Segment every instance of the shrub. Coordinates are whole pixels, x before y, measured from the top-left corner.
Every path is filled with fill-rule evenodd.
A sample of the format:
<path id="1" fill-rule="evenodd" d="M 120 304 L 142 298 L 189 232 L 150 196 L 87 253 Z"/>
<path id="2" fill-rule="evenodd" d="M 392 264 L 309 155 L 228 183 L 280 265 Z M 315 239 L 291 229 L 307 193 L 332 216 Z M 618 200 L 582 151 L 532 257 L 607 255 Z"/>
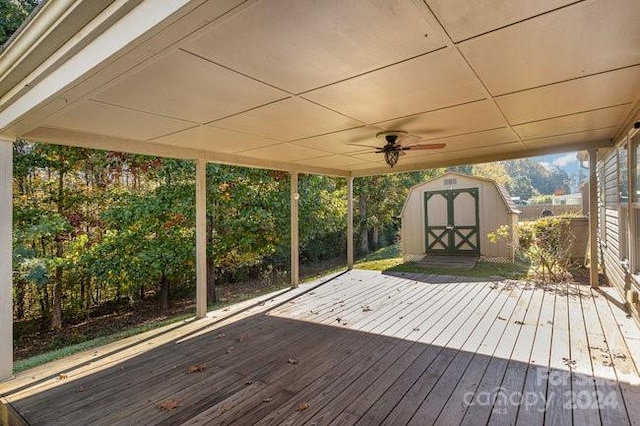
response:
<path id="1" fill-rule="evenodd" d="M 571 256 L 574 238 L 570 225 L 570 216 L 551 216 L 532 221 L 519 223 L 517 227 L 518 239 L 517 253 L 531 262 L 536 278 L 547 281 L 558 282 L 562 281 L 569 276 L 569 270 L 572 265 Z M 512 241 L 509 237 L 509 227 L 505 225 L 500 227 L 494 232 L 488 235 L 490 242 L 501 240 Z"/>

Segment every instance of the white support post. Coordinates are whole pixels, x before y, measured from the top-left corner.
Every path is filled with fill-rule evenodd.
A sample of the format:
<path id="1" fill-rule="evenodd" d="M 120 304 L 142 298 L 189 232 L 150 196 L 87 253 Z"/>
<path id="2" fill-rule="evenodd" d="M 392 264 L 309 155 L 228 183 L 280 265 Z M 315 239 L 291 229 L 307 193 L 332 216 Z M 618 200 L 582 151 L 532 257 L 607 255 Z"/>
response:
<path id="1" fill-rule="evenodd" d="M 206 196 L 207 192 L 206 177 L 206 169 L 207 161 L 199 158 L 196 162 L 196 315 L 199 319 L 205 317 L 207 313 L 207 258 L 206 235 Z"/>
<path id="2" fill-rule="evenodd" d="M 597 159 L 597 149 L 592 149 L 588 151 L 589 155 L 589 217 L 590 265 L 590 284 L 592 288 L 596 288 L 599 286 L 598 275 L 598 263 L 597 240 L 597 226 L 598 222 L 597 211 L 597 179 L 596 175 Z"/>
<path id="3" fill-rule="evenodd" d="M 353 196 L 353 177 L 349 177 L 347 180 L 347 198 L 348 196 L 347 205 L 347 267 L 349 270 L 353 269 L 354 263 L 354 255 L 353 232 L 353 220 L 354 215 Z"/>
<path id="4" fill-rule="evenodd" d="M 12 378 L 13 370 L 13 311 L 12 288 L 12 206 L 13 156 L 13 145 L 11 141 L 0 140 L 0 380 Z"/>
<path id="5" fill-rule="evenodd" d="M 290 172 L 290 185 L 291 189 L 290 204 L 291 248 L 291 288 L 297 288 L 299 283 L 299 239 L 298 216 L 298 203 L 299 199 L 298 186 L 298 172 Z"/>

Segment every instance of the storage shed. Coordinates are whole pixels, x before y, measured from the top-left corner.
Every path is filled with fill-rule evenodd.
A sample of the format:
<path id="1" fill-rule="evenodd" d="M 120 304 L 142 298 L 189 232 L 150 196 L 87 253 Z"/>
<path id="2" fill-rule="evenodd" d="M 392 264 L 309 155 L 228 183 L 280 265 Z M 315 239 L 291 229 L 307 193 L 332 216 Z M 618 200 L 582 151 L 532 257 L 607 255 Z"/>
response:
<path id="1" fill-rule="evenodd" d="M 417 261 L 428 255 L 475 255 L 487 260 L 502 261 L 513 259 L 517 234 L 515 228 L 518 222 L 519 212 L 505 188 L 493 180 L 455 173 L 446 173 L 440 176 L 412 187 L 409 192 L 401 214 L 402 253 L 406 261 Z M 512 245 L 503 240 L 493 243 L 489 241 L 488 235 L 502 225 L 511 226 Z"/>

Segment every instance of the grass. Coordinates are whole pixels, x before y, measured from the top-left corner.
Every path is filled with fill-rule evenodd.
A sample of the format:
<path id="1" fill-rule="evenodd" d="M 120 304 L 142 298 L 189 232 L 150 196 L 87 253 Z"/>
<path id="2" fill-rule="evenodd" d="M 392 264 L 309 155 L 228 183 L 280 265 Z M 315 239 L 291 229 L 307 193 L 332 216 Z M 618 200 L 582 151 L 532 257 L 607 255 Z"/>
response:
<path id="1" fill-rule="evenodd" d="M 473 269 L 459 268 L 429 268 L 421 266 L 413 262 L 409 262 L 405 263 L 400 253 L 398 245 L 392 245 L 378 250 L 359 260 L 355 265 L 357 268 L 371 270 L 390 272 L 399 272 L 465 276 L 483 278 L 493 278 L 498 277 L 512 279 L 522 279 L 527 277 L 529 273 L 530 265 L 518 262 L 514 263 L 510 263 L 478 262 Z"/>
<path id="2" fill-rule="evenodd" d="M 155 329 L 193 317 L 193 314 L 184 314 L 156 322 L 145 324 L 127 329 L 122 331 L 58 349 L 28 358 L 16 361 L 14 364 L 14 374 L 46 363 L 60 359 L 73 354 L 101 346 L 135 335 Z"/>
<path id="3" fill-rule="evenodd" d="M 109 334 L 85 341 L 56 349 L 37 355 L 27 358 L 15 361 L 13 370 L 14 374 L 84 351 L 106 345 L 113 342 L 120 340 L 165 326 L 189 319 L 194 317 L 194 313 L 187 313 L 174 316 L 158 321 L 147 323 L 129 328 L 115 333 Z M 229 305 L 237 303 L 277 291 L 288 287 L 288 283 L 283 283 L 265 287 L 261 291 L 249 292 L 242 292 L 233 295 L 233 298 L 213 304 L 209 304 L 208 310 L 220 309 Z"/>

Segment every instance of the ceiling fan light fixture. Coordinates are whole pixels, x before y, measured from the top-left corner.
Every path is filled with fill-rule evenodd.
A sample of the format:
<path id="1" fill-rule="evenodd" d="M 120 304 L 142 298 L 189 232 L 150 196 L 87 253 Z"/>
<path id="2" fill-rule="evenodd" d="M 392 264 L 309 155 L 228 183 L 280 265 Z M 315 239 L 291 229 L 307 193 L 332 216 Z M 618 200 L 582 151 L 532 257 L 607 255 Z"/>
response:
<path id="1" fill-rule="evenodd" d="M 398 162 L 400 151 L 394 150 L 386 150 L 388 151 L 384 151 L 384 158 L 386 163 L 392 168 Z"/>

